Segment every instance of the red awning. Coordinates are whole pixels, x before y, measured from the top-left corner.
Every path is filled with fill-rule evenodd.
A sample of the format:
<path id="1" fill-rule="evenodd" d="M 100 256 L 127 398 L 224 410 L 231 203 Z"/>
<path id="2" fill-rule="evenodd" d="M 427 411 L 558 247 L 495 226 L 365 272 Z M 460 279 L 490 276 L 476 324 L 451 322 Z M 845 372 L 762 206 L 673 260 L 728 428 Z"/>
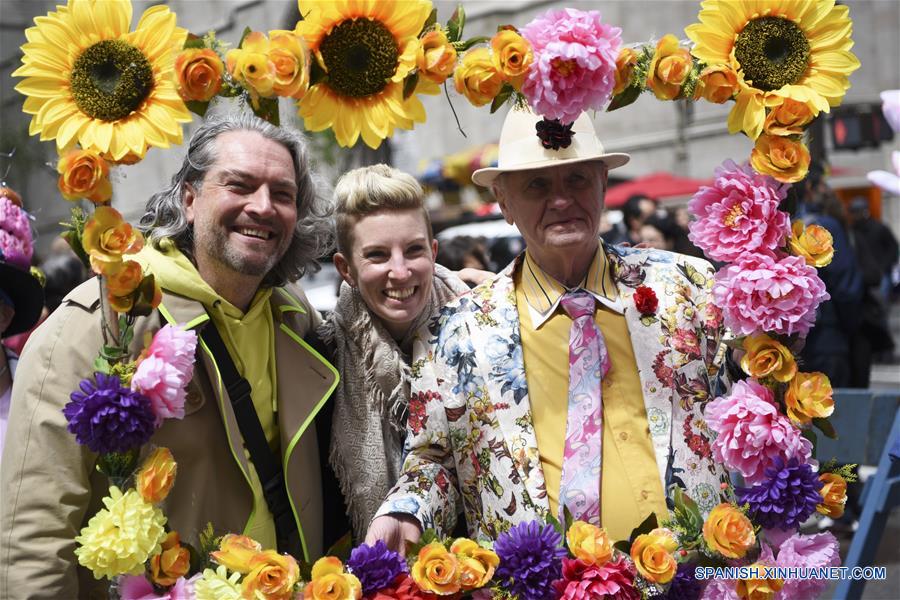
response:
<path id="1" fill-rule="evenodd" d="M 696 179 L 677 176 L 667 172 L 657 172 L 612 186 L 608 190 L 606 196 L 606 207 L 615 208 L 622 206 L 632 195 L 643 195 L 656 200 L 678 196 L 691 196 L 702 186 L 709 186 L 713 185 L 713 179 Z"/>

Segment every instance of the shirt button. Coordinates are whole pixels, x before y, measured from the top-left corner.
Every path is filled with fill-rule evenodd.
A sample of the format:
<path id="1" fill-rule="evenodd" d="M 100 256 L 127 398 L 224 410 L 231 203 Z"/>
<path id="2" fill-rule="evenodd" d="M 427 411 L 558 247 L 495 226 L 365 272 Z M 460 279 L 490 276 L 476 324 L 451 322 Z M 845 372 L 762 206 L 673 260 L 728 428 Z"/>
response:
<path id="1" fill-rule="evenodd" d="M 641 493 L 641 496 L 643 500 L 647 500 L 649 497 L 649 492 L 645 490 L 644 489 Z"/>
<path id="2" fill-rule="evenodd" d="M 619 439 L 623 441 L 627 441 L 629 436 L 628 433 L 623 431 L 624 432 L 620 432 L 619 437 Z"/>

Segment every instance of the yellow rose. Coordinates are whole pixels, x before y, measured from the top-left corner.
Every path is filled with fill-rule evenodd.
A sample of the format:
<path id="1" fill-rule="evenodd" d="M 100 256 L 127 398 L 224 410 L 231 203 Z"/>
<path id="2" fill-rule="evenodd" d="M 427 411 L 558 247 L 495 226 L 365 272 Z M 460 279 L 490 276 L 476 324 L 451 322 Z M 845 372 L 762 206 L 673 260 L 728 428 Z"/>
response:
<path id="1" fill-rule="evenodd" d="M 187 574 L 190 567 L 190 553 L 188 549 L 180 545 L 179 533 L 173 531 L 167 534 L 162 543 L 160 553 L 152 557 L 150 563 L 151 576 L 154 583 L 163 586 L 173 586 L 177 579 Z"/>
<path id="2" fill-rule="evenodd" d="M 304 588 L 304 598 L 308 600 L 340 600 L 357 599 L 362 597 L 361 583 L 354 575 L 346 573 L 340 560 L 332 556 L 327 556 L 316 561 L 312 568 L 311 580 Z"/>
<path id="3" fill-rule="evenodd" d="M 781 590 L 784 585 L 784 579 L 751 579 L 738 581 L 735 590 L 739 598 L 743 600 L 768 600 L 774 597 L 777 592 Z M 766 565 L 755 563 L 748 566 L 751 568 L 756 568 L 762 576 Z"/>
<path id="4" fill-rule="evenodd" d="M 788 242 L 789 247 L 793 254 L 804 258 L 807 264 L 818 268 L 826 266 L 831 263 L 834 253 L 832 234 L 825 228 L 820 225 L 814 224 L 804 227 L 803 221 L 795 220 L 792 224 L 792 234 Z"/>
<path id="5" fill-rule="evenodd" d="M 637 536 L 632 545 L 630 555 L 636 568 L 643 578 L 651 582 L 664 585 L 673 579 L 677 569 L 677 563 L 673 554 L 677 547 L 677 541 L 674 535 L 669 529 L 657 528 L 649 533 Z"/>
<path id="6" fill-rule="evenodd" d="M 417 65 L 419 76 L 438 84 L 443 83 L 451 74 L 456 65 L 457 51 L 449 41 L 445 33 L 440 30 L 431 30 L 422 37 L 417 53 Z"/>
<path id="7" fill-rule="evenodd" d="M 722 503 L 712 509 L 703 526 L 703 536 L 709 548 L 728 558 L 742 558 L 756 541 L 753 525 L 745 514 L 729 503 Z"/>
<path id="8" fill-rule="evenodd" d="M 175 69 L 178 93 L 184 101 L 208 102 L 221 90 L 224 67 L 221 59 L 215 51 L 207 48 L 189 48 L 180 52 L 175 59 Z"/>
<path id="9" fill-rule="evenodd" d="M 808 150 L 802 142 L 786 137 L 761 134 L 757 140 L 754 148 L 751 153 L 751 165 L 757 172 L 769 175 L 782 182 L 792 183 L 802 180 L 806 175 L 810 161 L 810 155 Z"/>
<path id="10" fill-rule="evenodd" d="M 84 250 L 90 257 L 91 263 L 95 272 L 100 273 L 111 263 L 118 263 L 122 261 L 122 255 L 139 252 L 143 246 L 143 236 L 127 222 L 123 220 L 122 215 L 116 210 L 107 206 L 98 206 L 85 225 L 82 242 Z"/>
<path id="11" fill-rule="evenodd" d="M 261 597 L 270 600 L 292 600 L 294 587 L 299 579 L 299 565 L 291 555 L 281 554 L 274 550 L 267 550 L 255 555 L 250 561 L 251 570 L 242 580 L 242 590 L 244 598 L 252 598 Z"/>
<path id="12" fill-rule="evenodd" d="M 631 85 L 631 80 L 638 61 L 638 54 L 633 48 L 627 47 L 622 47 L 618 55 L 616 62 L 615 82 L 612 94 L 615 96 L 619 94 Z"/>
<path id="13" fill-rule="evenodd" d="M 454 81 L 457 92 L 464 95 L 474 106 L 482 106 L 491 102 L 501 89 L 503 82 L 503 76 L 494 66 L 489 49 L 481 47 L 471 50 L 464 55 L 460 64 L 454 71 Z"/>
<path id="14" fill-rule="evenodd" d="M 136 477 L 136 482 L 135 486 L 142 498 L 147 502 L 154 504 L 158 503 L 165 499 L 173 486 L 177 470 L 177 465 L 169 448 L 161 447 L 154 450 L 144 462 Z"/>
<path id="15" fill-rule="evenodd" d="M 246 87 L 250 93 L 253 103 L 258 105 L 258 97 L 270 97 L 274 94 L 275 76 L 275 69 L 269 58 L 270 42 L 262 32 L 251 32 L 244 39 L 242 48 L 229 50 L 226 56 L 226 68 L 233 78 Z"/>
<path id="16" fill-rule="evenodd" d="M 270 34 L 268 58 L 274 69 L 274 79 L 273 90 L 276 95 L 298 99 L 302 98 L 309 86 L 310 62 L 310 55 L 302 39 L 290 31 L 274 30 Z"/>
<path id="17" fill-rule="evenodd" d="M 520 90 L 522 84 L 533 61 L 533 53 L 529 42 L 517 32 L 509 29 L 503 29 L 493 36 L 491 43 L 493 64 L 496 71 L 500 72 L 503 76 L 516 90 Z"/>
<path id="18" fill-rule="evenodd" d="M 421 548 L 417 560 L 413 566 L 411 572 L 412 577 L 420 589 L 442 595 L 449 595 L 459 592 L 461 588 L 461 578 L 459 560 L 452 554 L 439 542 L 432 542 Z"/>
<path id="19" fill-rule="evenodd" d="M 612 548 L 606 530 L 582 521 L 575 521 L 566 533 L 566 537 L 569 548 L 576 558 L 586 563 L 601 566 L 610 560 L 612 556 Z"/>
<path id="20" fill-rule="evenodd" d="M 74 149 L 66 152 L 58 161 L 57 170 L 60 175 L 58 182 L 58 188 L 66 200 L 77 200 L 85 198 L 95 203 L 105 202 L 111 198 L 112 188 L 109 179 L 109 165 L 96 151 Z"/>
<path id="21" fill-rule="evenodd" d="M 702 98 L 712 103 L 720 104 L 732 99 L 737 91 L 738 87 L 737 75 L 729 65 L 709 65 L 700 72 L 694 95 L 695 99 Z"/>
<path id="22" fill-rule="evenodd" d="M 824 473 L 819 476 L 819 480 L 823 482 L 823 486 L 820 492 L 823 498 L 823 502 L 817 506 L 817 512 L 827 516 L 833 519 L 838 519 L 843 515 L 847 499 L 847 482 L 841 475 L 834 473 Z"/>
<path id="23" fill-rule="evenodd" d="M 746 337 L 743 342 L 745 353 L 741 360 L 741 368 L 750 376 L 759 379 L 771 376 L 775 380 L 784 383 L 789 381 L 797 374 L 797 364 L 792 354 L 784 345 L 764 334 L 760 333 Z"/>
<path id="24" fill-rule="evenodd" d="M 770 135 L 783 136 L 800 135 L 805 127 L 814 119 L 817 113 L 816 108 L 808 103 L 784 97 L 777 106 L 772 107 L 768 113 L 764 122 L 764 132 Z"/>
<path id="25" fill-rule="evenodd" d="M 682 86 L 686 80 L 693 66 L 693 61 L 689 51 L 685 48 L 680 47 L 678 39 L 673 34 L 668 34 L 662 37 L 657 44 L 656 51 L 651 61 L 648 73 L 647 84 L 659 100 L 673 100 L 680 95 Z"/>
<path id="26" fill-rule="evenodd" d="M 829 380 L 825 374 L 818 372 L 799 373 L 789 384 L 784 396 L 788 417 L 797 423 L 804 424 L 810 423 L 813 418 L 825 418 L 831 415 L 834 410 L 833 390 Z"/>
<path id="27" fill-rule="evenodd" d="M 251 560 L 262 551 L 261 545 L 250 537 L 236 534 L 226 534 L 222 539 L 219 546 L 219 550 L 210 553 L 211 558 L 217 563 L 226 567 L 230 570 L 244 574 L 248 573 L 251 569 Z"/>
<path id="28" fill-rule="evenodd" d="M 455 554 L 460 566 L 460 583 L 463 590 L 470 590 L 482 587 L 490 581 L 499 563 L 499 557 L 491 550 L 482 547 L 472 540 L 465 538 L 459 538 L 451 544 L 450 552 Z"/>
<path id="29" fill-rule="evenodd" d="M 134 292 L 138 289 L 143 278 L 143 272 L 140 264 L 135 261 L 129 260 L 118 263 L 111 263 L 103 266 L 102 275 L 106 276 L 106 281 L 110 305 L 116 312 L 127 313 L 133 306 L 135 298 Z"/>

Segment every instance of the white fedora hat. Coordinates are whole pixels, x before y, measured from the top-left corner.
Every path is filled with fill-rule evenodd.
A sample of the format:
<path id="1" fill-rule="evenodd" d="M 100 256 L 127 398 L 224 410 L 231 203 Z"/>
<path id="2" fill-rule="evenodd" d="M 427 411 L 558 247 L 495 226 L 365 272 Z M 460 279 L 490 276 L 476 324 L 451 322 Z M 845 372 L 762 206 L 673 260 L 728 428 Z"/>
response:
<path id="1" fill-rule="evenodd" d="M 513 109 L 507 115 L 500 135 L 498 166 L 479 169 L 472 174 L 472 181 L 479 186 L 490 187 L 499 173 L 550 167 L 572 163 L 598 160 L 606 164 L 609 169 L 620 167 L 630 161 L 630 155 L 623 153 L 606 153 L 587 114 L 583 112 L 571 126 L 571 142 L 567 147 L 555 149 L 545 147 L 537 134 L 537 124 L 544 120 L 541 116 L 527 110 Z"/>

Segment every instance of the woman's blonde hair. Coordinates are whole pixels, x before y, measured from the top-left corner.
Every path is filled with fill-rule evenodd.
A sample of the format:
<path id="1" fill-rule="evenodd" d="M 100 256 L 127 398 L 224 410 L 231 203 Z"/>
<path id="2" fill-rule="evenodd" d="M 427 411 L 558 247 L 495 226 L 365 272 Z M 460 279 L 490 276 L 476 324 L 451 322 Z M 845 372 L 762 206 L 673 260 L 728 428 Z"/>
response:
<path id="1" fill-rule="evenodd" d="M 384 210 L 398 210 L 417 209 L 421 210 L 426 226 L 429 242 L 433 238 L 432 227 L 428 213 L 424 206 L 424 193 L 422 188 L 413 176 L 384 164 L 378 164 L 352 170 L 341 176 L 334 188 L 335 205 L 334 210 L 338 252 L 349 253 L 353 243 L 352 231 L 355 224 L 364 217 Z"/>

